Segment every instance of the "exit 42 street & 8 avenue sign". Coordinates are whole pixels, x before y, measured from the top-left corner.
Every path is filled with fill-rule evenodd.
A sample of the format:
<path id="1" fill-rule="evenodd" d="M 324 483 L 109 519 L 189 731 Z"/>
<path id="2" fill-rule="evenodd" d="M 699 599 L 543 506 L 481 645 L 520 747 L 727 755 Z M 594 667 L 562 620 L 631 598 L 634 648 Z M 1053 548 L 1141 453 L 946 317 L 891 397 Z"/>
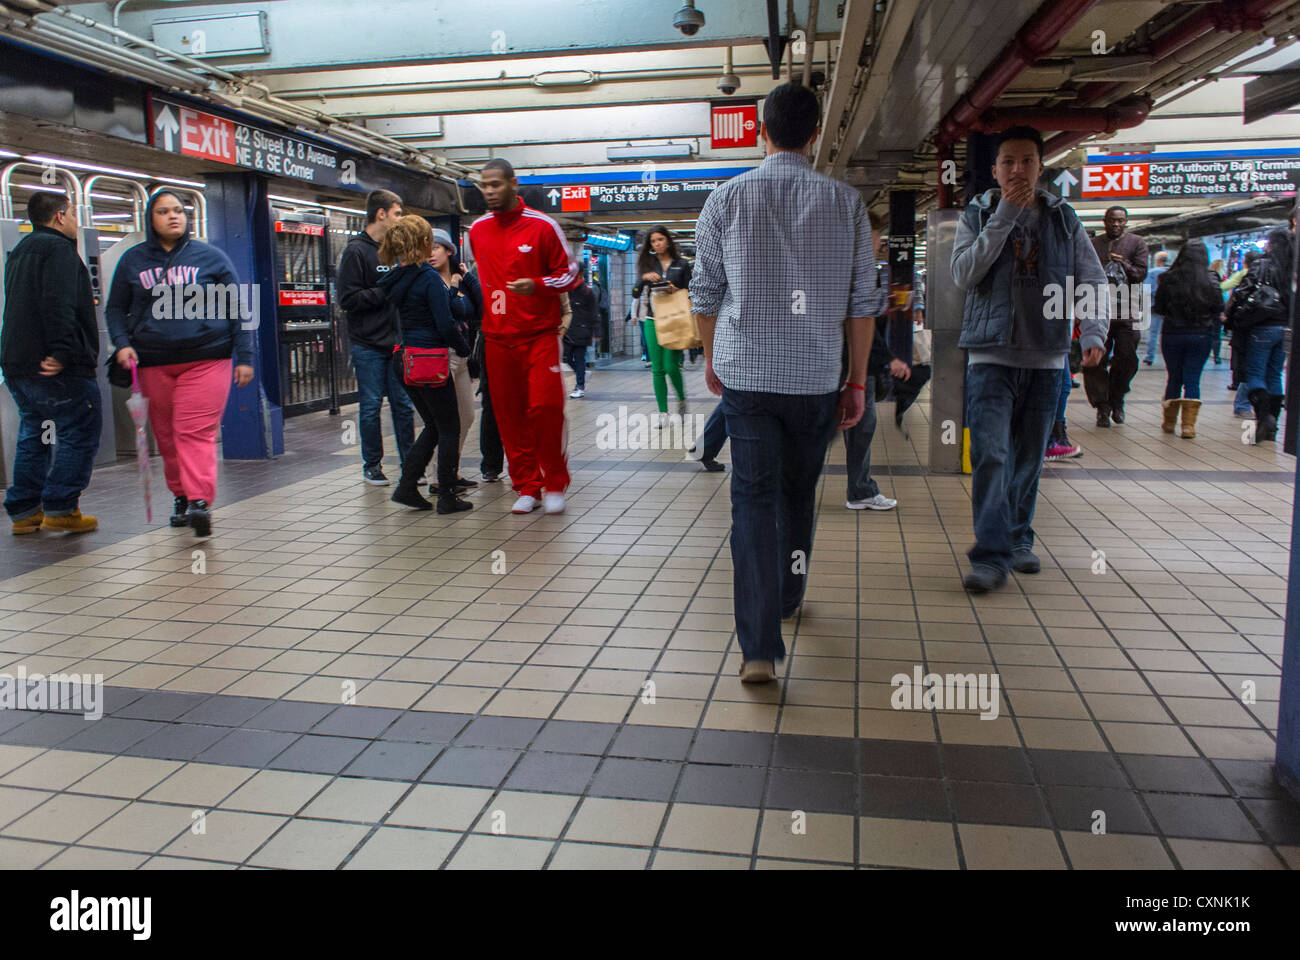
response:
<path id="1" fill-rule="evenodd" d="M 1294 156 L 1195 158 L 1100 164 L 1060 171 L 1049 183 L 1064 199 L 1186 197 L 1276 195 L 1294 195 L 1300 180 L 1300 155 Z"/>

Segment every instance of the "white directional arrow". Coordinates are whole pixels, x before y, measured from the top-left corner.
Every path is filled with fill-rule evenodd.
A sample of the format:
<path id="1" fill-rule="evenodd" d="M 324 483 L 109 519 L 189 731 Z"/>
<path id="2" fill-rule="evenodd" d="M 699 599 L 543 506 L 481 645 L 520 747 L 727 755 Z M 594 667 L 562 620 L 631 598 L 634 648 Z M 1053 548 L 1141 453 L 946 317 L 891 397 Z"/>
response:
<path id="1" fill-rule="evenodd" d="M 1054 182 L 1060 189 L 1063 198 L 1068 198 L 1070 195 L 1070 188 L 1074 185 L 1078 184 L 1079 180 L 1067 169 L 1062 171 L 1054 181 Z"/>
<path id="2" fill-rule="evenodd" d="M 551 202 L 555 204 L 557 200 L 560 196 L 560 192 L 556 189 L 552 188 L 546 195 Z"/>
<path id="3" fill-rule="evenodd" d="M 180 125 L 168 106 L 164 104 L 161 111 L 156 114 L 154 124 L 157 129 L 163 133 L 164 139 L 164 149 L 168 151 L 172 150 L 174 136 L 180 129 Z"/>

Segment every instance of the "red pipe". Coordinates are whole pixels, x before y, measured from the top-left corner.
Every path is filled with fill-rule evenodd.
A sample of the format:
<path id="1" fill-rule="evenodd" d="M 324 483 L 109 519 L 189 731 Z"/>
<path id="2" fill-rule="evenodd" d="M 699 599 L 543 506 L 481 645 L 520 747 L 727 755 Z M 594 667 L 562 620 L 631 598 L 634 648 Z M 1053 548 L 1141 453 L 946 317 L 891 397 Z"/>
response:
<path id="1" fill-rule="evenodd" d="M 1061 38 L 1098 0 L 1047 0 L 994 59 L 992 63 L 960 98 L 939 124 L 938 142 L 952 144 L 964 137 L 984 111 L 989 108 L 1025 68 L 1053 51 Z"/>
<path id="2" fill-rule="evenodd" d="M 1119 129 L 1131 128 L 1144 122 L 1153 106 L 1150 97 L 1136 95 L 1106 107 L 1080 108 L 1048 108 L 1034 107 L 987 110 L 976 123 L 973 129 L 983 133 L 996 133 L 1018 125 L 1024 124 L 1041 129 L 1071 131 L 1090 133 L 1112 133 Z"/>

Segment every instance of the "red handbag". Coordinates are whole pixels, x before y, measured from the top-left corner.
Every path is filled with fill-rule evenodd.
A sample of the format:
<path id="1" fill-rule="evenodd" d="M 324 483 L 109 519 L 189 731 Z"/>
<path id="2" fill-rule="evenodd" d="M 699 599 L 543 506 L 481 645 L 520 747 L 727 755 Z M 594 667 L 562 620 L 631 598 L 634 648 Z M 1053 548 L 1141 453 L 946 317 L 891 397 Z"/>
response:
<path id="1" fill-rule="evenodd" d="M 441 387 L 446 384 L 450 376 L 448 348 L 432 348 L 404 347 L 396 345 L 393 352 L 400 352 L 404 383 L 414 386 Z"/>

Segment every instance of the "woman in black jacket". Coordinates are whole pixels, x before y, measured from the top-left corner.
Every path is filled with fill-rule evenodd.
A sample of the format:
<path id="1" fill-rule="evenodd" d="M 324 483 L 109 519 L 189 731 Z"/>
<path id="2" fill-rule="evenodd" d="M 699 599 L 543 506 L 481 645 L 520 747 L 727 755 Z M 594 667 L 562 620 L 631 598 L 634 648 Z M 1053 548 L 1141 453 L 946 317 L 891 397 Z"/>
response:
<path id="1" fill-rule="evenodd" d="M 1246 341 L 1244 376 L 1249 398 L 1256 415 L 1255 443 L 1276 440 L 1277 421 L 1286 398 L 1281 382 L 1285 358 L 1285 339 L 1289 321 L 1294 235 L 1284 227 L 1270 231 L 1265 255 L 1255 262 L 1233 293 L 1229 307 L 1231 325 Z"/>
<path id="2" fill-rule="evenodd" d="M 575 372 L 575 389 L 568 395 L 575 400 L 585 397 L 586 353 L 592 341 L 597 319 L 597 301 L 593 289 L 586 283 L 587 273 L 585 263 L 582 268 L 582 285 L 568 292 L 571 311 L 570 325 L 563 335 L 564 359 Z"/>
<path id="3" fill-rule="evenodd" d="M 680 255 L 671 232 L 661 225 L 651 230 L 638 260 L 640 279 L 632 291 L 633 300 L 638 300 L 644 295 L 648 302 L 652 299 L 647 289 L 649 285 L 666 282 L 670 291 L 689 288 L 692 268 Z M 648 304 L 643 325 L 648 354 L 651 362 L 654 391 L 660 416 L 656 420 L 658 426 L 662 426 L 668 409 L 666 379 L 671 380 L 678 397 L 678 412 L 684 416 L 687 411 L 684 387 L 681 370 L 683 350 L 663 350 L 656 340 L 652 306 Z"/>
<path id="4" fill-rule="evenodd" d="M 475 342 L 481 326 L 482 306 L 481 288 L 476 277 L 468 274 L 466 267 L 456 259 L 457 251 L 449 233 L 441 229 L 434 229 L 433 253 L 429 261 L 449 290 L 450 304 L 453 318 L 458 325 L 466 342 L 472 346 Z M 451 357 L 450 362 L 451 376 L 456 393 L 460 430 L 458 448 L 457 487 L 464 489 L 477 486 L 476 482 L 463 478 L 459 471 L 459 458 L 474 421 L 473 386 L 472 381 L 479 373 L 471 367 L 472 357 Z M 439 485 L 430 485 L 430 494 L 438 494 Z"/>
<path id="5" fill-rule="evenodd" d="M 379 260 L 386 265 L 400 264 L 381 278 L 379 285 L 398 312 L 398 341 L 402 348 L 443 348 L 467 358 L 470 348 L 452 315 L 448 287 L 428 262 L 433 246 L 433 230 L 425 219 L 408 214 L 391 226 L 380 247 Z M 428 466 L 435 444 L 438 450 L 437 473 L 439 488 L 437 511 L 442 514 L 471 510 L 472 504 L 456 496 L 459 426 L 455 387 L 450 377 L 439 387 L 406 384 L 407 393 L 425 425 L 405 458 L 401 478 L 391 500 L 418 510 L 429 510 L 433 506 L 418 493 L 418 482 Z M 399 352 L 393 361 L 401 363 Z"/>
<path id="6" fill-rule="evenodd" d="M 1183 438 L 1194 438 L 1200 403 L 1200 378 L 1217 333 L 1222 307 L 1222 298 L 1218 281 L 1210 268 L 1207 246 L 1202 241 L 1194 240 L 1184 245 L 1172 266 L 1160 277 L 1152 310 L 1163 317 L 1161 348 L 1167 371 L 1167 383 L 1164 395 L 1162 431 L 1173 434 L 1181 409 Z"/>

